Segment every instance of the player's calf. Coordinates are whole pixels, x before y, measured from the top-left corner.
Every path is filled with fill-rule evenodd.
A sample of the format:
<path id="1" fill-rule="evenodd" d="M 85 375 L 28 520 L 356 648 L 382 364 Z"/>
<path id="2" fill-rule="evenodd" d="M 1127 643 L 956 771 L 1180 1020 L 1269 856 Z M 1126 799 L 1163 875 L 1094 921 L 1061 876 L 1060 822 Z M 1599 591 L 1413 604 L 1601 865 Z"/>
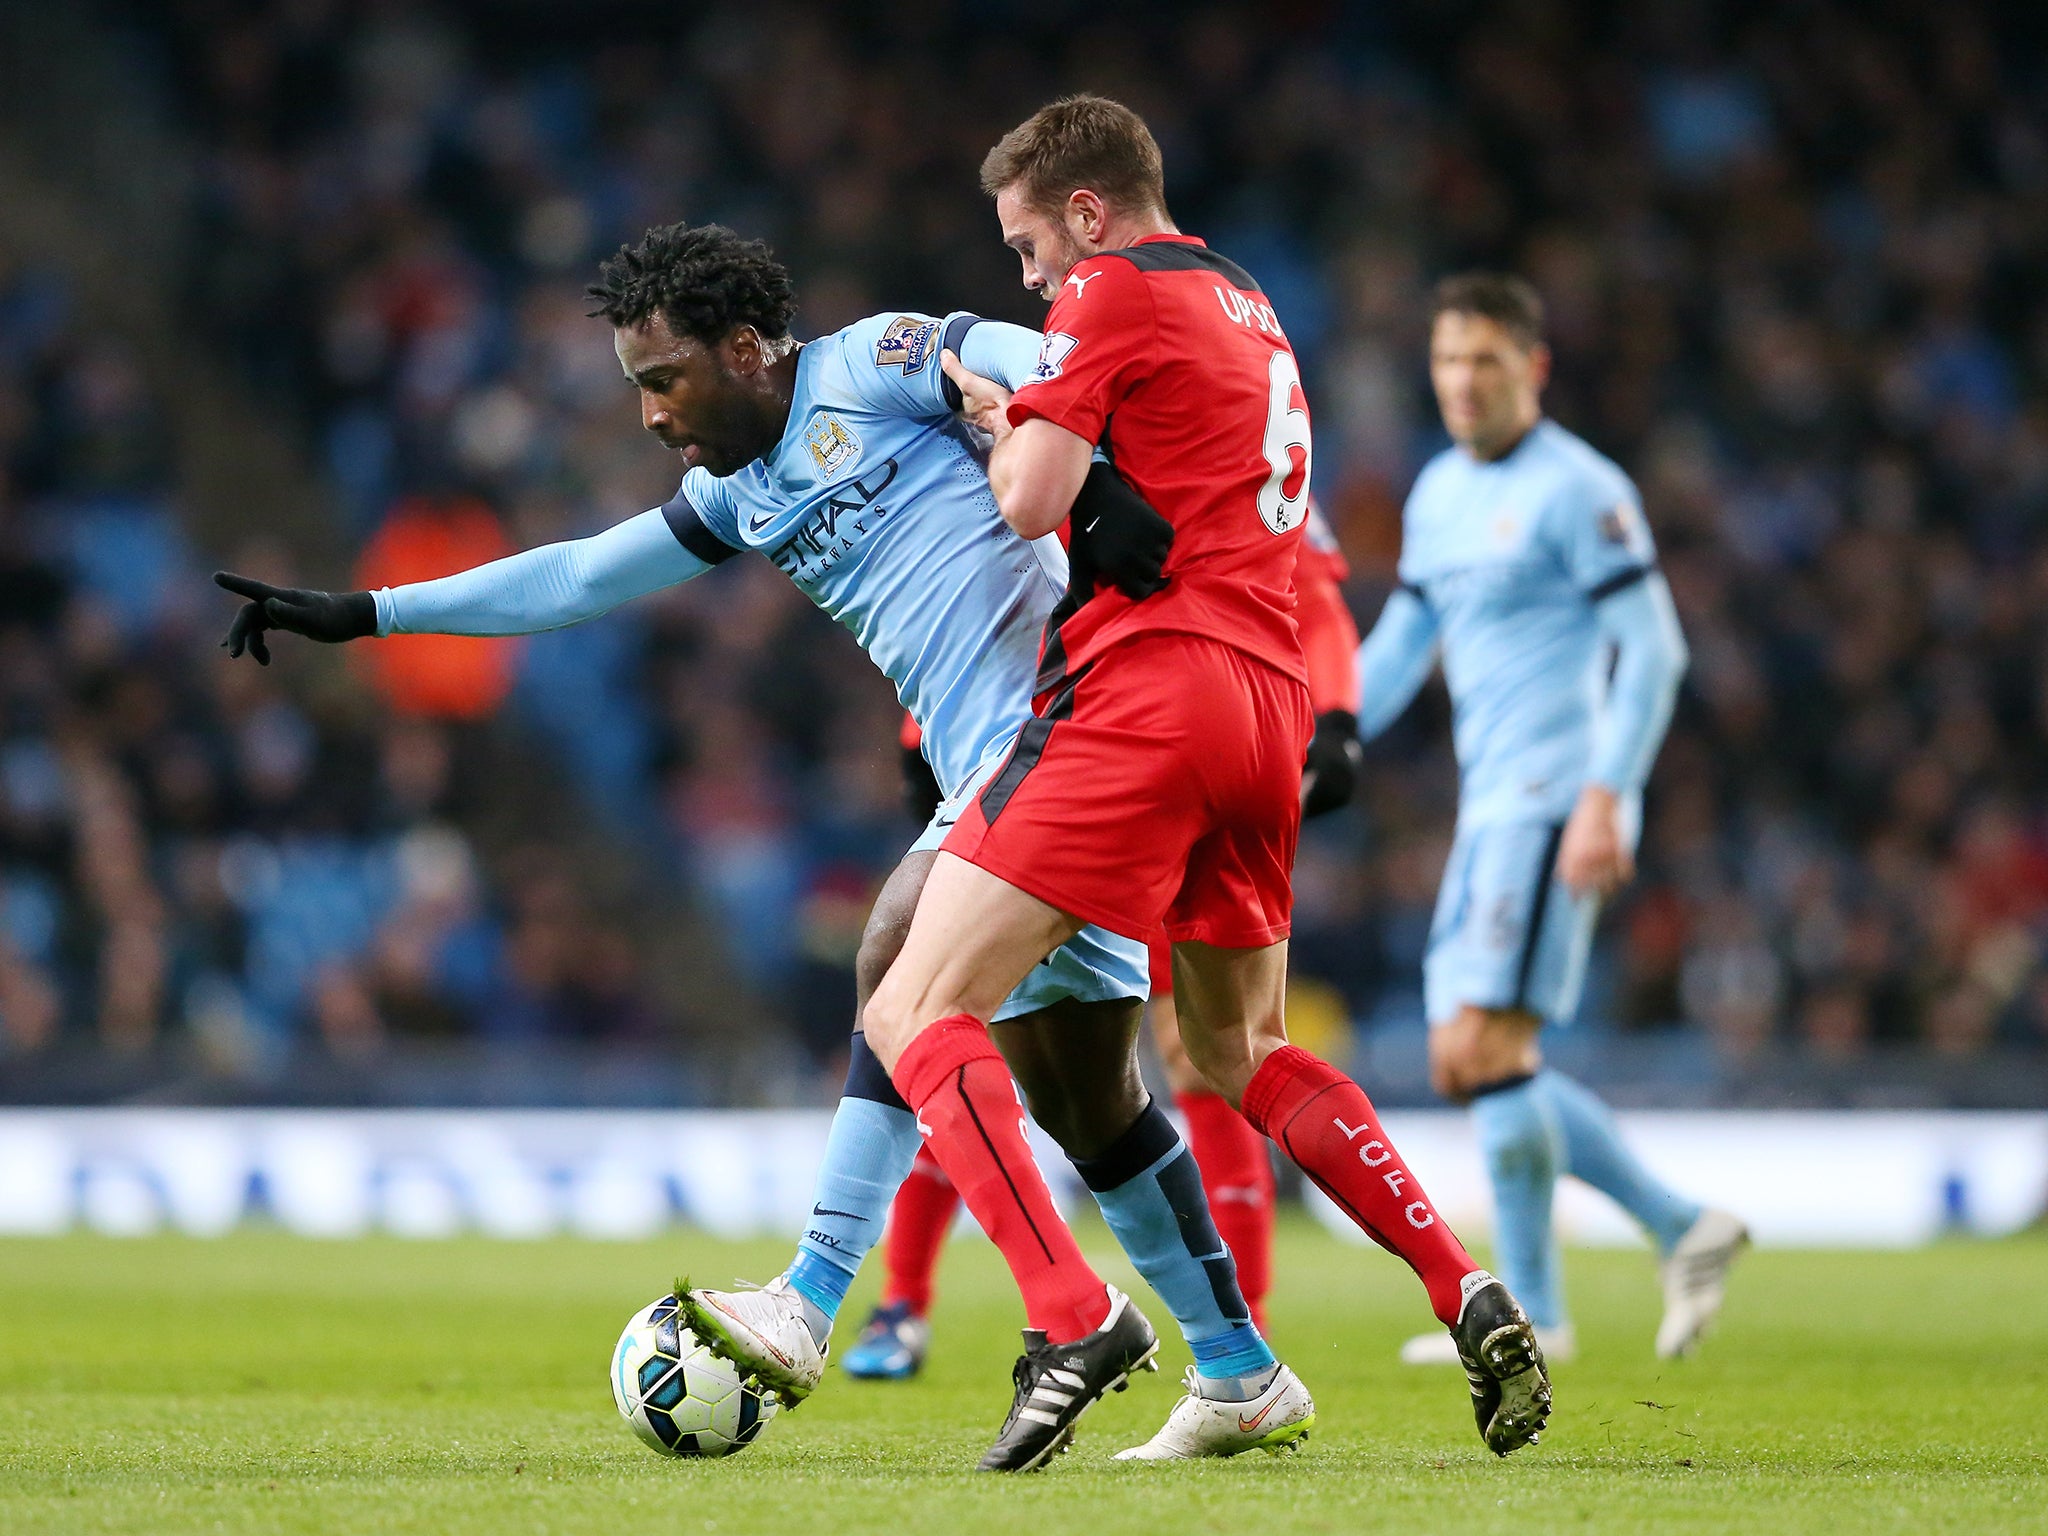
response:
<path id="1" fill-rule="evenodd" d="M 1269 1136 L 1369 1235 L 1411 1264 L 1424 1284 L 1435 1312 L 1456 1337 L 1470 1385 L 1480 1433 L 1495 1454 L 1505 1455 L 1534 1439 L 1550 1412 L 1550 1387 L 1532 1326 L 1505 1287 L 1477 1265 L 1442 1219 L 1380 1125 L 1369 1098 L 1348 1077 L 1306 1052 L 1290 1045 L 1267 1056 L 1244 1097 L 1245 1116 Z"/>

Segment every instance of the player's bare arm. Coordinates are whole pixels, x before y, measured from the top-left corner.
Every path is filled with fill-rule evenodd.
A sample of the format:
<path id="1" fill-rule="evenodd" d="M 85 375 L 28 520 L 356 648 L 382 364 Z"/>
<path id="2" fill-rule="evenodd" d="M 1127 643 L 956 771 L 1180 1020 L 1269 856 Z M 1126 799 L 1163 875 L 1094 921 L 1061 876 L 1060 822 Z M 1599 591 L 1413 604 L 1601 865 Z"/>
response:
<path id="1" fill-rule="evenodd" d="M 1076 489 L 1069 494 L 1054 487 L 1045 506 L 1034 508 L 1034 517 L 1050 518 L 1037 534 L 1011 519 L 1012 528 L 1028 537 L 1040 537 L 1071 517 L 1074 524 L 1069 553 L 1081 582 L 1108 581 L 1133 599 L 1142 599 L 1166 586 L 1164 567 L 1173 543 L 1173 527 L 1127 485 L 1105 461 L 1095 461 L 1092 448 L 1086 452 Z M 993 437 L 995 446 L 989 471 L 991 487 L 1001 508 L 1013 459 L 1007 450 L 1018 429 L 1012 427 L 1007 416 L 1012 390 L 968 368 L 951 350 L 941 353 L 941 366 L 962 396 L 958 415 Z M 1084 440 L 1060 429 L 1077 443 Z"/>
<path id="2" fill-rule="evenodd" d="M 1021 536 L 1032 539 L 1054 531 L 1065 519 L 1089 473 L 1094 448 L 1086 439 L 1043 418 L 1033 416 L 1014 428 L 997 447 L 990 461 L 989 478 L 1003 518 Z"/>

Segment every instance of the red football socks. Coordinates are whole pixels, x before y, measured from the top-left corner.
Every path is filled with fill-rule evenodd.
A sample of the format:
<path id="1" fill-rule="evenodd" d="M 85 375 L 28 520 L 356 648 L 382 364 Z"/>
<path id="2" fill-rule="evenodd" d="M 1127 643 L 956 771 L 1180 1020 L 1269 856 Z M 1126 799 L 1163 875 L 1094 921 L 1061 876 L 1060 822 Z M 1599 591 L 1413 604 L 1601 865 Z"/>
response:
<path id="1" fill-rule="evenodd" d="M 1071 1343 L 1098 1328 L 1109 1314 L 1106 1286 L 1087 1263 L 1055 1206 L 1026 1140 L 1021 1105 L 1009 1071 L 980 1020 L 959 1014 L 929 1026 L 904 1052 L 891 1075 L 897 1089 L 914 1110 L 929 1147 L 983 1229 L 1002 1252 L 1022 1292 L 1028 1325 L 1058 1344 Z"/>
<path id="2" fill-rule="evenodd" d="M 1235 1260 L 1240 1286 L 1256 1325 L 1265 1332 L 1264 1303 L 1271 1285 L 1275 1182 L 1268 1141 L 1222 1097 L 1205 1089 L 1176 1094 L 1176 1102 L 1187 1123 L 1189 1145 L 1196 1161 L 1215 1224 Z"/>
<path id="3" fill-rule="evenodd" d="M 1270 1054 L 1255 1073 L 1242 1098 L 1245 1117 L 1266 1134 L 1370 1237 L 1409 1263 L 1422 1280 L 1436 1315 L 1448 1326 L 1455 1325 L 1461 1303 L 1461 1280 L 1479 1267 L 1439 1215 L 1386 1136 L 1366 1094 L 1345 1075 L 1308 1052 L 1289 1044 Z"/>
<path id="4" fill-rule="evenodd" d="M 932 1303 L 934 1274 L 938 1258 L 961 1199 L 928 1146 L 920 1146 L 913 1168 L 896 1195 L 889 1217 L 884 1243 L 885 1271 L 883 1305 L 905 1305 L 919 1318 L 928 1314 Z"/>

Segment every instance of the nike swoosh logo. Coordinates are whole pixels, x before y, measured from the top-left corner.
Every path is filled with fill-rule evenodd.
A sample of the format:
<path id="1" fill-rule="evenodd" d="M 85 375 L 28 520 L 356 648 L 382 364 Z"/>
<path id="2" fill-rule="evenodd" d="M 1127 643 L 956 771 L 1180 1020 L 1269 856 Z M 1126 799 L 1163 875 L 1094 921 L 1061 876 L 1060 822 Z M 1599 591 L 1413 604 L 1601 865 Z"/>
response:
<path id="1" fill-rule="evenodd" d="M 1238 1419 L 1240 1431 L 1248 1433 L 1258 1428 L 1267 1416 L 1280 1403 L 1280 1397 L 1277 1395 L 1255 1415 L 1248 1419 L 1241 1415 Z"/>
<path id="2" fill-rule="evenodd" d="M 819 1205 L 814 1205 L 812 1214 L 850 1219 L 866 1223 L 869 1219 L 854 1213 L 826 1208 Z"/>
<path id="3" fill-rule="evenodd" d="M 749 531 L 758 532 L 773 522 L 780 513 L 772 510 L 764 514 L 750 514 L 748 521 Z"/>

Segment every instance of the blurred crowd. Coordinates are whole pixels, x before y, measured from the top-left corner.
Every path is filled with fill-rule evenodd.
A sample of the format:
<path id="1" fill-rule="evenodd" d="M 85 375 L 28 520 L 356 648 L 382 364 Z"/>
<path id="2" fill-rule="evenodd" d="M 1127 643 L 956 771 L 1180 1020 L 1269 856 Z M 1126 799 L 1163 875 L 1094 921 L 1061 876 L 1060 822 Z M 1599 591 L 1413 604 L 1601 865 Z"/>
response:
<path id="1" fill-rule="evenodd" d="M 1640 882 L 1606 926 L 1590 1016 L 1621 1029 L 1687 1028 L 1732 1061 L 1784 1044 L 1827 1062 L 1910 1041 L 1953 1055 L 2048 1046 L 2048 288 L 2048 37 L 2019 7 L 1885 3 L 1584 5 L 1396 0 L 1375 6 L 752 5 L 523 7 L 406 0 L 178 0 L 133 11 L 131 37 L 199 152 L 183 309 L 324 468 L 362 579 L 389 579 L 392 548 L 519 546 L 588 532 L 665 499 L 674 483 L 580 294 L 597 257 L 654 222 L 719 220 L 770 239 L 796 272 L 804 336 L 886 308 L 965 309 L 1036 323 L 973 174 L 986 145 L 1045 98 L 1089 87 L 1138 107 L 1164 145 L 1174 215 L 1260 276 L 1305 363 L 1317 421 L 1317 487 L 1353 562 L 1353 605 L 1368 624 L 1391 580 L 1405 488 L 1441 439 L 1423 372 L 1430 281 L 1468 264 L 1514 266 L 1542 289 L 1558 363 L 1549 408 L 1637 476 L 1691 642 L 1695 664 L 1652 790 Z M 320 905 L 388 936 L 353 942 L 373 957 L 420 928 L 394 901 L 434 909 L 447 955 L 388 962 L 435 973 L 436 1028 L 648 1028 L 625 980 L 579 1024 L 499 1005 L 520 900 L 487 897 L 453 811 L 465 705 L 425 699 L 336 721 L 319 717 L 303 648 L 266 676 L 191 663 L 219 614 L 173 597 L 126 621 L 90 595 L 91 573 L 36 564 L 38 499 L 165 498 L 164 466 L 148 432 L 92 431 L 136 386 L 102 347 L 35 334 L 36 278 L 21 276 L 6 324 L 9 575 L 42 617 L 6 629 L 8 851 L 7 992 L 10 1037 L 31 1041 L 72 983 L 110 1042 L 147 1029 L 171 991 L 235 972 L 244 1008 L 342 1036 L 393 1026 L 371 963 L 304 970 L 293 998 L 266 992 L 255 888 L 313 890 L 237 841 L 316 849 L 333 881 L 408 893 Z M 904 842 L 887 686 L 765 562 L 736 561 L 679 591 L 499 655 L 500 689 L 614 829 L 652 848 L 717 921 L 739 970 L 823 1060 L 843 1036 L 861 915 Z M 1444 703 L 1434 692 L 1379 746 L 1360 807 L 1316 826 L 1298 869 L 1297 971 L 1371 1031 L 1415 1028 L 1421 952 L 1455 798 Z M 69 545 L 88 566 L 98 546 L 66 512 Z"/>
<path id="2" fill-rule="evenodd" d="M 612 925 L 598 921 L 556 849 L 510 849 L 492 880 L 462 827 L 469 739 L 456 724 L 391 712 L 340 669 L 229 664 L 215 646 L 232 607 L 217 599 L 180 530 L 167 410 L 128 346 L 81 323 L 61 272 L 0 264 L 0 1069 L 13 1090 L 97 1088 L 179 1074 L 260 1085 L 314 1062 L 371 1063 L 392 1038 L 590 1039 L 646 1036 L 653 1021 Z"/>

